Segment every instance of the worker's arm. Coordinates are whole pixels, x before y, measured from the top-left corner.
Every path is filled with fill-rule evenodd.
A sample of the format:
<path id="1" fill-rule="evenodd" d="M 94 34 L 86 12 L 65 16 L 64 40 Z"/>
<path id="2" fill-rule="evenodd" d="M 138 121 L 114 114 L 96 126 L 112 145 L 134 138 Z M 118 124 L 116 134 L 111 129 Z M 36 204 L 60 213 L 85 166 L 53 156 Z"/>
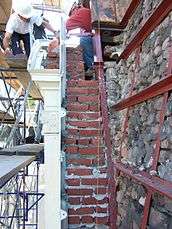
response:
<path id="1" fill-rule="evenodd" d="M 42 25 L 47 29 L 52 32 L 53 32 L 56 37 L 59 37 L 59 32 L 55 30 L 47 20 L 43 19 Z"/>
<path id="2" fill-rule="evenodd" d="M 4 56 L 5 55 L 4 52 L 3 48 L 0 46 L 0 56 Z"/>
<path id="3" fill-rule="evenodd" d="M 4 52 L 5 55 L 10 54 L 11 54 L 10 45 L 11 38 L 12 34 L 8 32 L 7 33 L 6 31 L 5 36 L 3 40 L 3 46 L 5 51 Z"/>

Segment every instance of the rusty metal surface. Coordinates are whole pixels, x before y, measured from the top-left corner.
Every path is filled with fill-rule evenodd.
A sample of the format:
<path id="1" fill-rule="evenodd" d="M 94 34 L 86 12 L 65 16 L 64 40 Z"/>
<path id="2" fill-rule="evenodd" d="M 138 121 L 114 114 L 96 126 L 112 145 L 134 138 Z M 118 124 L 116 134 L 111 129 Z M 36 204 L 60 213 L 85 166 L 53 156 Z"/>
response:
<path id="1" fill-rule="evenodd" d="M 128 107 L 134 106 L 145 101 L 162 94 L 170 90 L 172 90 L 172 75 L 169 75 L 169 76 L 162 80 L 161 80 L 155 84 L 154 84 L 138 93 L 125 99 L 118 103 L 113 106 L 112 105 L 112 110 L 113 108 L 115 112 L 116 111 L 122 110 Z"/>
<path id="2" fill-rule="evenodd" d="M 91 6 L 92 17 L 92 21 L 113 21 L 117 22 L 116 9 L 116 7 L 115 0 L 105 0 L 107 1 L 101 0 L 91 0 L 92 8 Z"/>
<path id="3" fill-rule="evenodd" d="M 141 0 L 132 0 L 123 17 L 120 23 L 121 27 L 124 28 L 127 26 L 128 22 L 134 13 L 141 2 Z"/>
<path id="4" fill-rule="evenodd" d="M 98 78 L 100 95 L 101 106 L 102 116 L 102 121 L 104 133 L 104 138 L 105 144 L 107 148 L 106 153 L 107 157 L 108 171 L 107 171 L 109 179 L 108 183 L 108 187 L 109 207 L 109 211 L 110 229 L 116 229 L 116 225 L 117 209 L 117 204 L 115 196 L 115 192 L 116 188 L 114 177 L 114 167 L 112 159 L 112 147 L 110 133 L 109 125 L 108 108 L 107 101 L 106 86 L 104 76 L 104 66 L 102 60 L 102 56 L 100 36 L 100 31 L 96 31 L 96 33 L 94 41 L 94 45 L 96 52 L 96 77 Z"/>
<path id="5" fill-rule="evenodd" d="M 163 100 L 161 106 L 160 118 L 159 123 L 159 128 L 155 145 L 155 149 L 153 153 L 152 154 L 153 162 L 151 168 L 151 170 L 157 171 L 157 168 L 160 155 L 161 137 L 161 130 L 163 126 L 165 118 L 165 112 L 167 108 L 167 103 L 169 95 L 169 92 L 167 92 L 163 94 Z M 141 224 L 141 229 L 146 229 L 149 216 L 150 208 L 151 204 L 152 194 L 150 190 L 148 190 L 148 192 L 146 196 L 146 199 L 144 207 L 144 212 Z M 168 51 L 169 51 L 168 66 L 168 74 L 170 75 L 172 72 L 172 42 L 170 42 L 170 45 Z M 172 183 L 171 184 L 172 186 Z"/>
<path id="6" fill-rule="evenodd" d="M 134 36 L 133 38 L 123 51 L 120 56 L 120 59 L 127 59 L 130 55 L 138 46 L 142 44 L 142 43 L 151 33 L 163 20 L 169 14 L 172 9 L 172 1 L 170 0 L 163 0 L 151 15 L 139 30 Z"/>
<path id="7" fill-rule="evenodd" d="M 148 173 L 143 171 L 141 173 L 139 170 L 129 166 L 125 165 L 120 162 L 115 161 L 114 164 L 116 169 L 143 185 L 149 190 L 151 190 L 158 193 L 166 196 L 172 199 L 172 185 L 171 183 L 160 178 L 154 176 L 150 176 Z"/>

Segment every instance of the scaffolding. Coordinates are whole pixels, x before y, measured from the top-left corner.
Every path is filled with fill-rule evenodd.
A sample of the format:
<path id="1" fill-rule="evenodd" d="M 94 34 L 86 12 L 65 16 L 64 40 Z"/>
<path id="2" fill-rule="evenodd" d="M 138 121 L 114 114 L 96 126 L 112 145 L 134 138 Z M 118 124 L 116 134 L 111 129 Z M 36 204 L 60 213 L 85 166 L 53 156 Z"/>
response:
<path id="1" fill-rule="evenodd" d="M 40 160 L 35 156 L 15 155 L 11 156 L 12 151 L 4 151 L 0 153 L 0 214 L 0 222 L 1 228 L 8 229 L 8 228 L 13 229 L 21 229 L 19 228 L 26 229 L 33 228 L 38 229 L 38 201 L 45 195 L 39 192 L 38 183 L 39 185 L 39 170 Z"/>

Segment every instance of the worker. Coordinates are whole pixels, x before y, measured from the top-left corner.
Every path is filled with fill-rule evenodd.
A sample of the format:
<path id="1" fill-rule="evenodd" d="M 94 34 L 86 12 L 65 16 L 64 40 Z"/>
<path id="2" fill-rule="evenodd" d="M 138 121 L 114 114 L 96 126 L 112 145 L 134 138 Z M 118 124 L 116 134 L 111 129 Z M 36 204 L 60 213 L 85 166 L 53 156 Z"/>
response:
<path id="1" fill-rule="evenodd" d="M 74 30 L 72 29 L 80 28 L 81 32 L 80 43 L 81 48 L 82 46 L 83 52 L 83 58 L 85 66 L 86 74 L 87 75 L 89 75 L 93 73 L 93 64 L 94 60 L 93 49 L 92 38 L 91 33 L 92 29 L 91 24 L 91 11 L 89 5 L 90 0 L 80 0 L 77 5 L 75 2 L 70 11 L 68 21 L 67 19 L 66 25 L 67 31 Z"/>
<path id="2" fill-rule="evenodd" d="M 93 66 L 94 59 L 93 50 L 92 38 L 91 31 L 91 12 L 89 6 L 89 0 L 80 0 L 78 4 L 74 3 L 69 13 L 69 17 L 66 23 L 66 25 L 67 31 L 71 31 L 71 30 L 79 28 L 81 31 L 80 41 L 80 45 L 83 49 L 83 57 L 85 68 L 86 74 L 85 74 L 87 78 L 88 75 L 88 78 L 93 76 L 94 71 Z M 55 48 L 58 47 L 59 43 L 58 41 L 54 39 L 49 45 L 49 51 L 51 51 Z"/>
<path id="3" fill-rule="evenodd" d="M 11 50 L 12 49 L 13 56 L 14 55 L 22 53 L 23 53 L 23 49 L 21 45 L 21 41 L 23 42 L 25 51 L 27 57 L 29 57 L 30 53 L 31 45 L 31 38 L 30 36 L 32 32 L 34 22 L 37 26 L 38 26 L 42 25 L 56 35 L 57 33 L 47 21 L 43 19 L 43 17 L 38 15 L 34 15 L 32 5 L 23 0 L 19 0 L 21 1 L 16 1 L 16 2 L 13 6 L 13 10 L 15 11 L 11 14 L 6 26 L 6 31 L 5 36 L 3 40 L 3 44 L 4 50 L 5 55 L 11 54 Z M 11 49 L 10 48 L 10 41 L 11 43 Z"/>

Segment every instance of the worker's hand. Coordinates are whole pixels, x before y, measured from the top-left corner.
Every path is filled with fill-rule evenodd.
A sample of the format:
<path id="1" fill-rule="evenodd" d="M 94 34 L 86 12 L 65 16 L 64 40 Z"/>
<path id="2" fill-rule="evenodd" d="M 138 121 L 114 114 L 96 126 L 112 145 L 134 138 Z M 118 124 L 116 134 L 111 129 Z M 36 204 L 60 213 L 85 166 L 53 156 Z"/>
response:
<path id="1" fill-rule="evenodd" d="M 4 52 L 4 54 L 5 56 L 13 54 L 12 53 L 12 52 L 10 48 L 6 48 Z"/>
<path id="2" fill-rule="evenodd" d="M 59 31 L 54 31 L 54 34 L 56 38 L 59 38 Z"/>
<path id="3" fill-rule="evenodd" d="M 49 44 L 48 48 L 48 52 L 53 52 L 53 50 L 59 47 L 60 43 L 58 38 L 54 38 Z"/>

